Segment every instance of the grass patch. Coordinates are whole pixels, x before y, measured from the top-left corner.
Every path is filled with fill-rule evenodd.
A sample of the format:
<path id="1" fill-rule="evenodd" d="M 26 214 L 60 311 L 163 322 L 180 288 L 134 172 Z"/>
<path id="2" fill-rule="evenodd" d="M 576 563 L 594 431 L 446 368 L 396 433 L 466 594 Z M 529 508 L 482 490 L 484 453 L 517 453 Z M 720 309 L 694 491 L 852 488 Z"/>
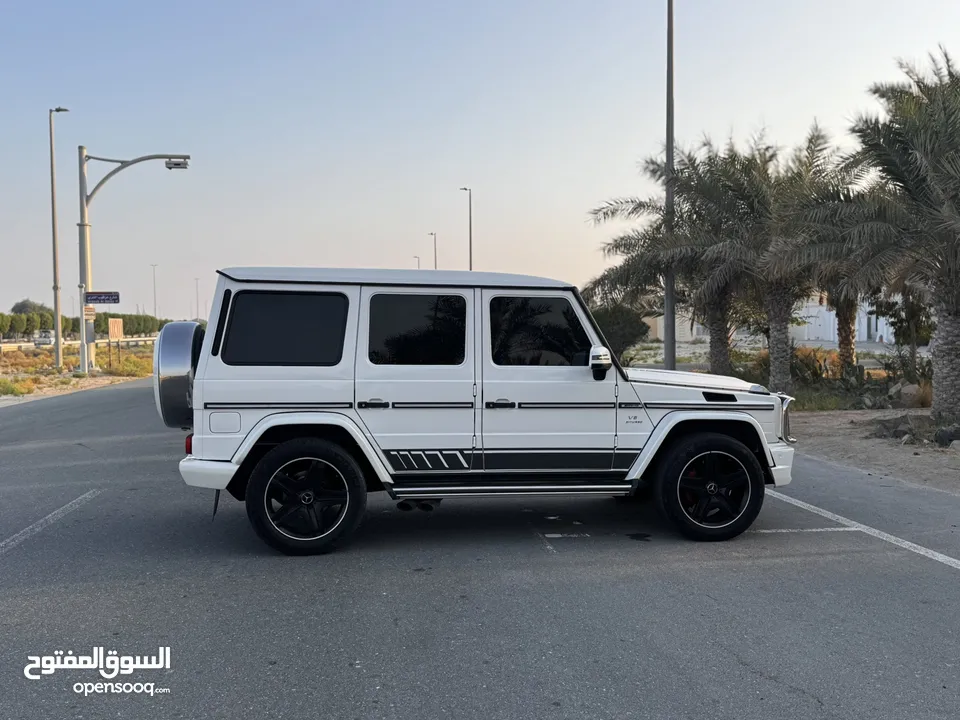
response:
<path id="1" fill-rule="evenodd" d="M 830 411 L 848 409 L 851 404 L 852 398 L 838 394 L 812 388 L 801 387 L 794 390 L 793 395 L 796 399 L 790 410 L 803 411 Z"/>
<path id="2" fill-rule="evenodd" d="M 72 373 L 72 377 L 78 379 L 82 379 L 87 377 L 89 375 L 85 372 L 80 371 L 76 371 Z"/>
<path id="3" fill-rule="evenodd" d="M 152 360 L 146 357 L 130 355 L 124 355 L 120 363 L 116 363 L 111 367 L 106 368 L 102 371 L 107 375 L 122 377 L 146 377 L 152 374 Z"/>
<path id="4" fill-rule="evenodd" d="M 0 396 L 12 396 L 19 397 L 34 392 L 35 386 L 32 379 L 28 379 L 19 381 L 14 381 L 4 378 L 0 378 Z"/>

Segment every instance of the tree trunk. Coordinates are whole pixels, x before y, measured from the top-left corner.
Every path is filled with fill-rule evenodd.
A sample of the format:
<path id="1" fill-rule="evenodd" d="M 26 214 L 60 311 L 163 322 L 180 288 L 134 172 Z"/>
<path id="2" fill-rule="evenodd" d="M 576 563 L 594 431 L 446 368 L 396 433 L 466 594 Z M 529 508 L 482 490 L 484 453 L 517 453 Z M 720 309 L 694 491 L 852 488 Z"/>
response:
<path id="1" fill-rule="evenodd" d="M 849 298 L 843 298 L 834 303 L 837 323 L 838 341 L 838 351 L 842 375 L 849 373 L 856 364 L 856 320 L 858 305 L 855 299 Z"/>
<path id="2" fill-rule="evenodd" d="M 791 376 L 792 347 L 789 334 L 789 328 L 793 307 L 792 296 L 788 288 L 781 286 L 770 286 L 766 294 L 767 315 L 770 329 L 769 348 L 770 370 L 768 386 L 771 391 L 789 393 L 792 387 Z"/>
<path id="3" fill-rule="evenodd" d="M 710 372 L 714 374 L 727 375 L 732 374 L 732 365 L 730 357 L 729 316 L 730 301 L 729 296 L 723 295 L 708 307 L 706 320 L 709 333 L 709 356 Z"/>
<path id="4" fill-rule="evenodd" d="M 932 354 L 933 378 L 933 412 L 948 421 L 960 421 L 960 297 L 956 288 L 943 289 L 946 292 L 937 292 L 934 307 L 936 314 L 936 326 Z"/>

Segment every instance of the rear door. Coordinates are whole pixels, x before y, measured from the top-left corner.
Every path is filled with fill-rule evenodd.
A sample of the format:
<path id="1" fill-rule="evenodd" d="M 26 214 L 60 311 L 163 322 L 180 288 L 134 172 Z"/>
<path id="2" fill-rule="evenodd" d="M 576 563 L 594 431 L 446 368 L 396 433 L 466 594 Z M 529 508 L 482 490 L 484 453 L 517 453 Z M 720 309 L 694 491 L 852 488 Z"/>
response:
<path id="1" fill-rule="evenodd" d="M 359 333 L 357 341 L 355 399 L 358 414 L 387 459 L 398 489 L 404 484 L 452 481 L 474 469 L 475 428 L 474 289 L 415 287 L 364 287 L 361 292 Z"/>

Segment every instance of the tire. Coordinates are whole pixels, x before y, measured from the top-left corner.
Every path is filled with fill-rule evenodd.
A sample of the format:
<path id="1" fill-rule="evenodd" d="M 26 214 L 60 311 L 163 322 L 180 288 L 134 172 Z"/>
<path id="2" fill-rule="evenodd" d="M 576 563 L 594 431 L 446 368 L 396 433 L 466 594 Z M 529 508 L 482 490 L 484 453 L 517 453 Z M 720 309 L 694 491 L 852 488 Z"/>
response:
<path id="1" fill-rule="evenodd" d="M 654 490 L 656 503 L 661 514 L 685 536 L 696 541 L 723 541 L 738 536 L 750 527 L 758 515 L 763 503 L 765 482 L 763 471 L 755 455 L 742 443 L 726 435 L 711 433 L 700 433 L 679 440 L 669 448 L 656 473 Z"/>
<path id="2" fill-rule="evenodd" d="M 246 491 L 245 501 L 248 517 L 257 535 L 272 548 L 289 555 L 305 555 L 326 553 L 345 543 L 351 538 L 365 514 L 367 497 L 365 480 L 358 464 L 351 454 L 335 443 L 315 438 L 299 438 L 282 443 L 265 454 L 252 471 Z"/>

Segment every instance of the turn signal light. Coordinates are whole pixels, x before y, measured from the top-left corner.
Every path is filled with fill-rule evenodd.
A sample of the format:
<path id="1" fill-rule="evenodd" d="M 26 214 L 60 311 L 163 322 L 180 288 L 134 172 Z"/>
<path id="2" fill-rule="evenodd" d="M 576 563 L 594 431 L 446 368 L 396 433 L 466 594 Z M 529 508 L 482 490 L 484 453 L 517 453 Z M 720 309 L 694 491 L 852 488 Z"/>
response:
<path id="1" fill-rule="evenodd" d="M 192 455 L 192 447 L 193 433 L 186 435 L 185 442 L 185 451 L 187 455 Z"/>

